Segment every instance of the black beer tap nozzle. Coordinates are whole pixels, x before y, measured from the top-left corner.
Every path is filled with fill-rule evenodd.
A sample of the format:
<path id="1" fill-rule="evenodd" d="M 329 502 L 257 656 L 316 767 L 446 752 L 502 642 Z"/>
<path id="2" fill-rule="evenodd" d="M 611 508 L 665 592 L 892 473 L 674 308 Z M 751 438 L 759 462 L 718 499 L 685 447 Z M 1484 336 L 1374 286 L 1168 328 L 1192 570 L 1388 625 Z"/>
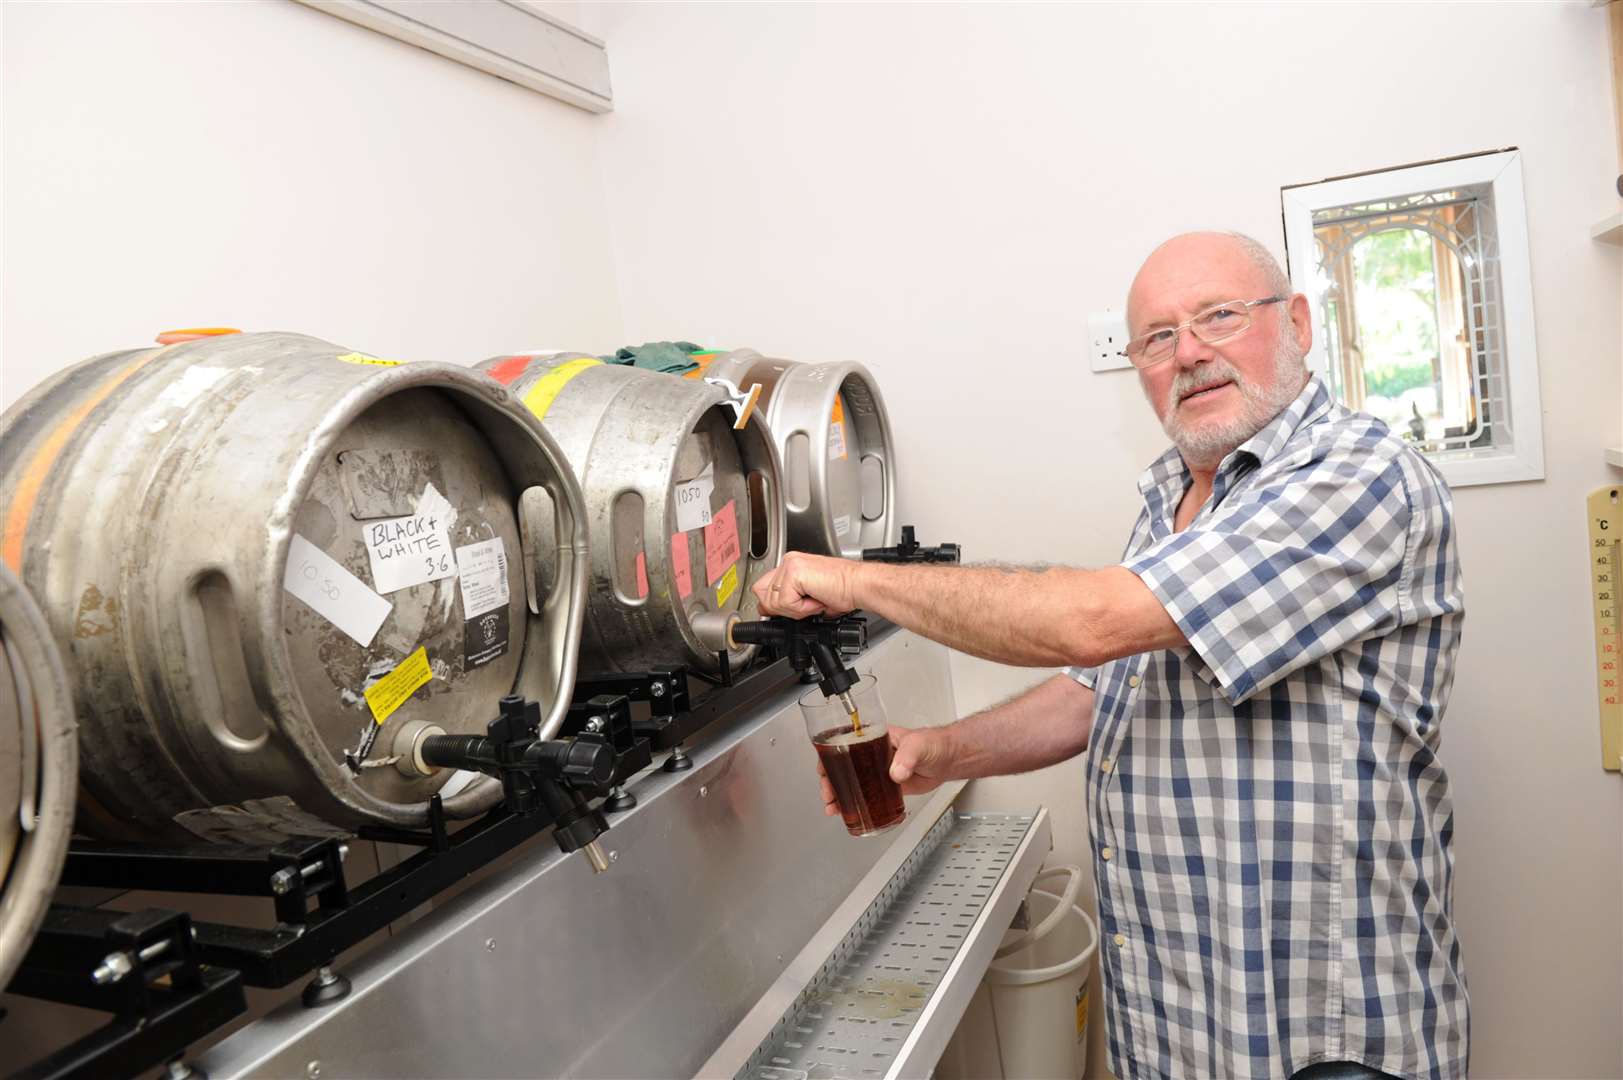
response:
<path id="1" fill-rule="evenodd" d="M 498 716 L 488 723 L 486 736 L 432 734 L 422 740 L 420 754 L 427 765 L 480 771 L 501 781 L 506 807 L 520 816 L 544 809 L 551 817 L 556 842 L 565 853 L 583 849 L 597 873 L 607 869 L 608 860 L 595 840 L 609 828 L 603 813 L 590 807 L 582 793 L 595 793 L 611 782 L 619 759 L 609 742 L 585 735 L 569 739 L 539 740 L 540 705 L 519 696 L 502 697 Z"/>
<path id="2" fill-rule="evenodd" d="M 849 693 L 858 681 L 858 674 L 844 662 L 844 657 L 857 655 L 867 645 L 866 623 L 862 616 L 848 614 L 840 616 L 817 616 L 798 620 L 779 616 L 752 622 L 739 621 L 731 625 L 729 632 L 734 642 L 770 645 L 809 681 L 815 681 L 826 697 L 841 697 L 850 711 Z"/>

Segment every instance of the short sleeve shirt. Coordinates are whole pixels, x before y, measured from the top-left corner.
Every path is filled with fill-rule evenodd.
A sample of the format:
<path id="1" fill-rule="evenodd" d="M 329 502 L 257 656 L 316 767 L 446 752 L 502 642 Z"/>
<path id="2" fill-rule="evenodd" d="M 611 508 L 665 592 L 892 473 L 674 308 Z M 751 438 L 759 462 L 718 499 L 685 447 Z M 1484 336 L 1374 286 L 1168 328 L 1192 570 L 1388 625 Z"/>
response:
<path id="1" fill-rule="evenodd" d="M 1189 640 L 1187 647 L 1131 656 L 1069 674 L 1097 692 L 1087 779 L 1112 1068 L 1122 1077 L 1285 1077 L 1318 1061 L 1356 1061 L 1400 1077 L 1463 1078 L 1468 1061 L 1468 998 L 1452 909 L 1452 801 L 1438 748 L 1464 611 L 1449 491 L 1431 465 L 1378 420 L 1341 408 L 1314 377 L 1294 402 L 1220 464 L 1207 505 L 1183 532 L 1174 532 L 1174 513 L 1191 479 L 1175 449 L 1154 463 L 1139 483 L 1145 501 L 1122 562 L 1150 588 Z"/>

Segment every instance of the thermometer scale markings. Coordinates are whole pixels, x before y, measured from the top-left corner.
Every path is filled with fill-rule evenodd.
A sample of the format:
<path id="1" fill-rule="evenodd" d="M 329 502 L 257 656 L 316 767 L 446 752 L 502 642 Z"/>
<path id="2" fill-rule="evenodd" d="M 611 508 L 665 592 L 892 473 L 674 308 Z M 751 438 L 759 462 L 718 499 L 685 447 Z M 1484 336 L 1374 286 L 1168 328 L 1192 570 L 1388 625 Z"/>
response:
<path id="1" fill-rule="evenodd" d="M 1603 768 L 1613 771 L 1623 769 L 1623 674 L 1619 667 L 1623 662 L 1623 620 L 1620 616 L 1619 569 L 1623 554 L 1623 488 L 1607 485 L 1592 492 L 1588 499 L 1590 544 L 1597 657 L 1597 684 L 1600 714 Z"/>

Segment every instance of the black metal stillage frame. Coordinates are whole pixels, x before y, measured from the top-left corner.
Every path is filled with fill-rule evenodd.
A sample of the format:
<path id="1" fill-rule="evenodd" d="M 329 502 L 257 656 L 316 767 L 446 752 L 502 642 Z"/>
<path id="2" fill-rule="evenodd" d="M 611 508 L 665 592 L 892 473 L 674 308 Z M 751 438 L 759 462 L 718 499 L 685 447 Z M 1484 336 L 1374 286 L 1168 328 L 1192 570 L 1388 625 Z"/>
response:
<path id="1" fill-rule="evenodd" d="M 348 845 L 338 838 L 294 838 L 269 849 L 216 846 L 182 849 L 75 842 L 60 881 L 65 885 L 267 897 L 274 903 L 277 926 L 267 929 L 194 921 L 188 913 L 155 909 L 132 913 L 54 905 L 7 991 L 112 1012 L 106 1026 L 35 1063 L 19 1075 L 31 1080 L 137 1074 L 174 1058 L 246 1009 L 244 986 L 280 988 L 315 973 L 304 1000 L 314 1007 L 347 993 L 347 982 L 328 968 L 338 955 L 552 825 L 545 811 L 518 817 L 501 807 L 452 833 L 437 795 L 431 799 L 428 827 L 424 832 L 371 827 L 359 829 L 360 838 L 417 846 L 420 852 L 357 886 L 348 884 L 343 867 Z M 746 715 L 802 679 L 785 658 L 763 658 L 739 673 L 723 664 L 721 677 L 694 700 L 685 667 L 580 676 L 563 734 L 604 734 L 619 755 L 614 790 L 667 751 L 666 770 L 688 767 L 680 745 L 712 724 Z M 647 703 L 648 718 L 633 719 L 632 702 Z M 874 629 L 889 625 L 869 617 Z"/>

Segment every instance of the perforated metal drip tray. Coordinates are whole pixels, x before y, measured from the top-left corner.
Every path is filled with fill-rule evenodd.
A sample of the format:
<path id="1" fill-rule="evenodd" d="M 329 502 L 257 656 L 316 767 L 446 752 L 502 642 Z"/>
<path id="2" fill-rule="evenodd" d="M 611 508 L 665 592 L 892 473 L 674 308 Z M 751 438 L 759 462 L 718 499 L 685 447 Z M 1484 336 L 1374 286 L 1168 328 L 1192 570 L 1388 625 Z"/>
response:
<path id="1" fill-rule="evenodd" d="M 931 828 L 845 934 L 736 1075 L 739 1080 L 863 1080 L 928 1074 L 936 1063 L 1050 846 L 1046 809 L 1025 815 L 961 813 L 948 809 Z"/>

